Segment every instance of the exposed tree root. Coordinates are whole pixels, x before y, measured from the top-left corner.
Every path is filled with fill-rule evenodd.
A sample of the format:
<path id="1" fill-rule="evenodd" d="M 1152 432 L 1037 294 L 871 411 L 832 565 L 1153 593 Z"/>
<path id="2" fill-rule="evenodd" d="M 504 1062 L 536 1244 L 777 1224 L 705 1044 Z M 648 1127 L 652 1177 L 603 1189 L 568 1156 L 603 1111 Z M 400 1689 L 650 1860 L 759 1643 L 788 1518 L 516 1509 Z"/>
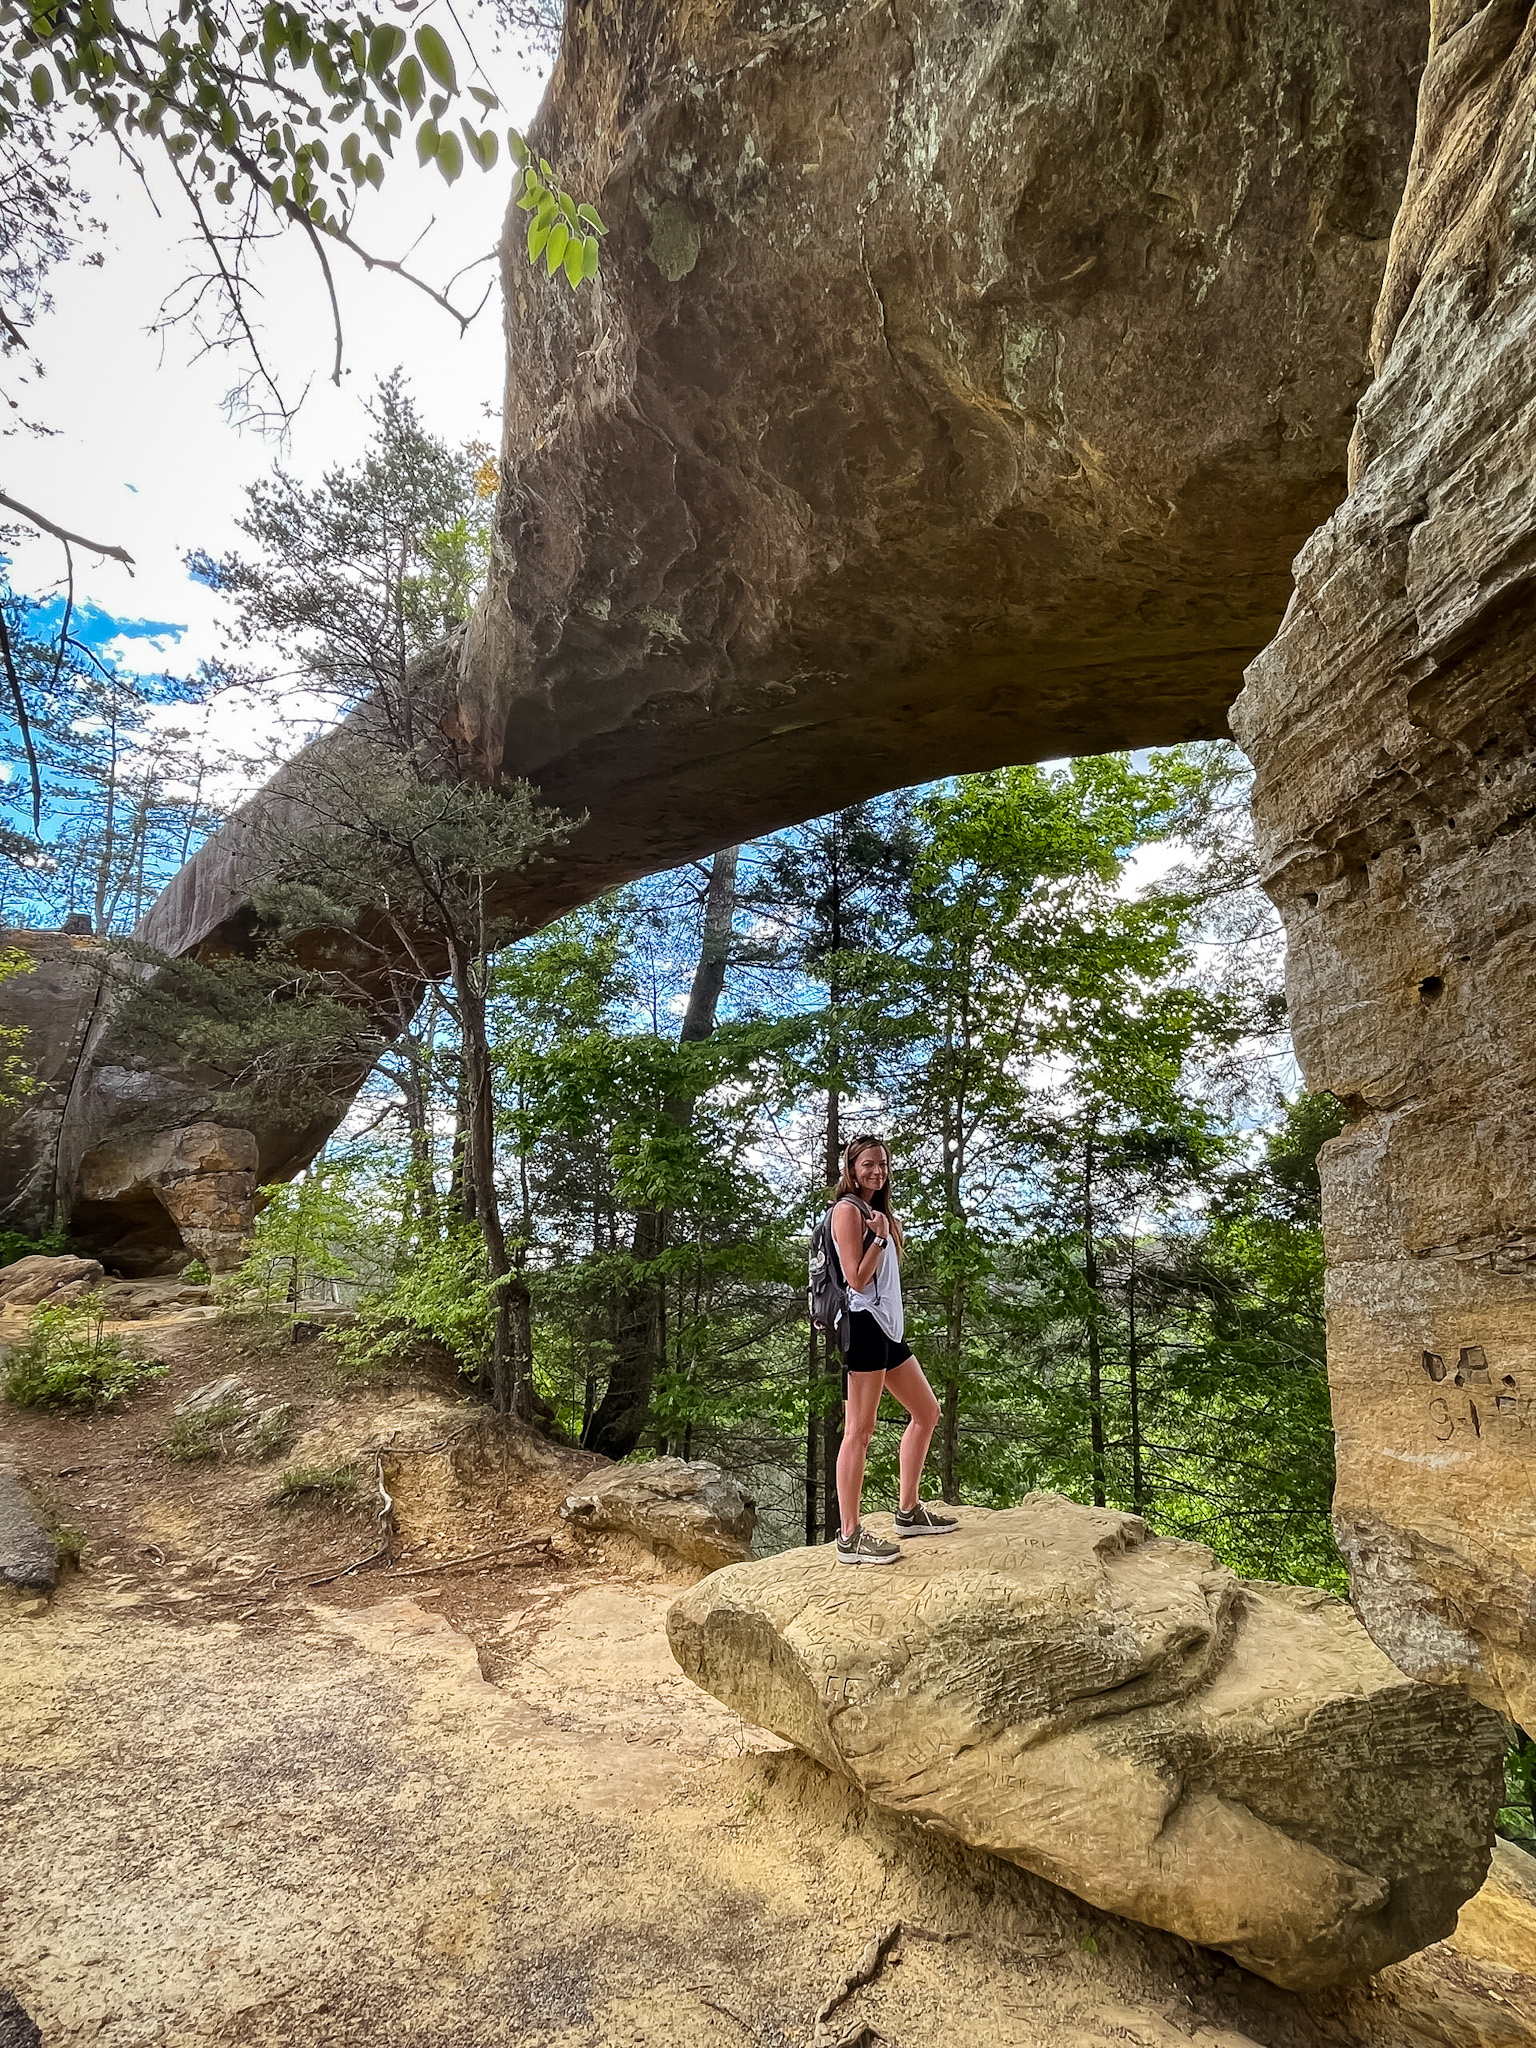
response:
<path id="1" fill-rule="evenodd" d="M 852 2022 L 839 2032 L 828 2024 L 833 2013 L 857 1990 L 873 1981 L 892 1952 L 901 1934 L 901 1922 L 895 1922 L 883 1929 L 871 1938 L 853 1968 L 826 2000 L 816 2014 L 811 2048 L 867 2048 L 868 2043 L 880 2038 L 867 2022 Z"/>

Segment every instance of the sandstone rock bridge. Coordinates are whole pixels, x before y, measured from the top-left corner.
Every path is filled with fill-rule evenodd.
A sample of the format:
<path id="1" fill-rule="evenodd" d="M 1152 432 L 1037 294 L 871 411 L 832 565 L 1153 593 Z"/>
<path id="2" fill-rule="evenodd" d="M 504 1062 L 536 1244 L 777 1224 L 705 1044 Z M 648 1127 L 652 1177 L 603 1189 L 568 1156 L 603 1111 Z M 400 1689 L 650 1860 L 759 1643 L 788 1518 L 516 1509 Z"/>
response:
<path id="1" fill-rule="evenodd" d="M 536 141 L 611 222 L 600 286 L 572 298 L 528 277 L 515 218 L 506 253 L 509 352 L 502 492 L 490 585 L 469 628 L 429 664 L 456 747 L 482 776 L 519 775 L 584 824 L 552 864 L 508 879 L 504 906 L 533 926 L 613 883 L 911 780 L 1031 758 L 1207 737 L 1231 728 L 1254 760 L 1260 837 L 1290 938 L 1292 1015 L 1308 1085 L 1337 1092 L 1352 1120 L 1324 1161 L 1341 1530 L 1365 1622 L 1409 1674 L 1460 1685 L 1536 1728 L 1536 1192 L 1533 1188 L 1532 657 L 1536 644 L 1536 160 L 1528 148 L 1536 90 L 1530 1 L 1308 0 L 829 0 L 824 7 L 574 0 Z M 191 1242 L 217 1252 L 262 1179 L 296 1168 L 292 1137 L 211 1125 L 193 1079 L 125 1063 L 83 949 L 37 940 L 57 1022 L 47 1088 L 5 1140 L 14 1221 L 60 1200 L 79 1231 L 141 1265 Z M 173 954 L 250 942 L 241 824 L 210 841 L 154 906 L 146 935 Z"/>

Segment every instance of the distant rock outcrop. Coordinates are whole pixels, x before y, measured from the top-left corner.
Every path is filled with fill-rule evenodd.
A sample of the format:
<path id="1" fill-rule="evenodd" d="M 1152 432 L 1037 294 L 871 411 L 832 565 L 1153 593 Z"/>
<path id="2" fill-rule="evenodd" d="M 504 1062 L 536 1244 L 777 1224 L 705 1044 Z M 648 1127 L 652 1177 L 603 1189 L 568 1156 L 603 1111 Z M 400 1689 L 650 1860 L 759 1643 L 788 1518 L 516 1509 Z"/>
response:
<path id="1" fill-rule="evenodd" d="M 679 1665 L 707 1691 L 855 1782 L 875 1801 L 1031 1869 L 1098 1905 L 1228 1952 L 1250 1969 L 1292 1988 L 1320 1987 L 1373 1971 L 1446 1935 L 1486 1874 L 1501 1784 L 1502 1724 L 1459 1694 L 1405 1679 L 1377 1650 L 1344 1604 L 1312 1589 L 1240 1581 L 1200 1546 L 1152 1538 L 1138 1518 L 1037 1494 L 1012 1511 L 965 1510 L 959 1534 L 907 1546 L 900 1564 L 876 1573 L 839 1566 L 831 1549 L 799 1550 L 716 1573 L 673 1604 L 667 1626 Z"/>
<path id="2" fill-rule="evenodd" d="M 62 1304 L 98 1288 L 104 1277 L 104 1269 L 99 1261 L 70 1255 L 33 1254 L 19 1259 L 0 1269 L 0 1309 L 31 1309 L 39 1306 Z"/>
<path id="3" fill-rule="evenodd" d="M 713 1464 L 666 1457 L 645 1463 L 613 1467 L 582 1493 L 568 1497 L 560 1513 L 581 1539 L 629 1539 L 639 1544 L 663 1564 L 708 1572 L 750 1558 L 757 1506 L 743 1488 Z"/>

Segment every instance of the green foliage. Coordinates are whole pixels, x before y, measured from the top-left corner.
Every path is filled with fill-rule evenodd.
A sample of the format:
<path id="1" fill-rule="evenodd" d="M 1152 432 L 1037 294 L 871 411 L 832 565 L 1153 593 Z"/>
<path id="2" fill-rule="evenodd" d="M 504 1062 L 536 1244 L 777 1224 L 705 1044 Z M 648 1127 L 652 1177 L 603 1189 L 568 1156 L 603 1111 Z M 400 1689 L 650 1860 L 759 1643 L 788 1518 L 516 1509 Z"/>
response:
<path id="1" fill-rule="evenodd" d="M 165 1373 L 166 1367 L 142 1356 L 116 1336 L 105 1334 L 103 1312 L 88 1294 L 69 1302 L 39 1307 L 29 1319 L 26 1336 L 7 1351 L 1 1368 L 5 1397 L 18 1406 L 98 1411 L 136 1392 Z"/>
<path id="2" fill-rule="evenodd" d="M 261 1189 L 261 1206 L 247 1253 L 239 1268 L 220 1282 L 220 1295 L 228 1308 L 265 1314 L 312 1299 L 318 1285 L 341 1280 L 359 1286 L 386 1255 L 386 1242 L 367 1202 L 353 1196 L 354 1166 L 346 1161 L 329 1161 L 315 1166 L 291 1182 Z"/>
<path id="3" fill-rule="evenodd" d="M 489 555 L 491 510 L 499 475 L 488 448 L 454 448 L 427 431 L 401 372 L 382 378 L 366 407 L 372 431 L 357 463 L 333 467 L 312 487 L 275 464 L 270 476 L 249 487 L 240 526 L 254 551 L 188 557 L 191 574 L 232 604 L 237 645 L 278 646 L 339 713 L 382 694 L 393 723 L 409 739 L 412 666 L 466 618 L 484 582 Z M 230 678 L 256 687 L 269 678 L 231 669 Z"/>
<path id="4" fill-rule="evenodd" d="M 360 1299 L 354 1324 L 338 1336 L 337 1351 L 341 1365 L 363 1372 L 397 1368 L 435 1350 L 448 1355 L 463 1374 L 480 1375 L 490 1355 L 494 1317 L 494 1291 L 487 1273 L 483 1239 L 474 1225 L 444 1221 L 440 1235 L 428 1235 L 400 1246 L 395 1268 L 386 1281 Z"/>
<path id="5" fill-rule="evenodd" d="M 1519 1729 L 1511 1726 L 1505 1760 L 1505 1802 L 1497 1815 L 1497 1832 L 1536 1855 L 1536 1741 Z"/>
<path id="6" fill-rule="evenodd" d="M 543 157 L 534 162 L 526 139 L 515 130 L 509 131 L 509 145 L 521 172 L 515 195 L 515 206 L 530 215 L 525 247 L 530 267 L 536 267 L 542 255 L 550 278 L 562 272 L 572 290 L 598 274 L 600 260 L 599 241 L 610 232 L 595 208 L 588 203 L 577 203 L 569 192 L 560 187 L 552 165 Z"/>
<path id="7" fill-rule="evenodd" d="M 0 1110 L 14 1106 L 33 1093 L 38 1085 L 24 1056 L 24 1050 L 29 1034 L 24 1027 L 4 1026 L 0 1028 Z M 0 950 L 0 987 L 18 975 L 33 971 L 35 963 L 25 951 L 13 948 Z M 5 1237 L 14 1233 L 0 1233 L 0 1247 Z M 9 1263 L 0 1256 L 0 1263 Z"/>
<path id="8" fill-rule="evenodd" d="M 59 1256 L 68 1254 L 73 1250 L 72 1242 L 66 1233 L 60 1230 L 51 1230 L 34 1237 L 19 1231 L 8 1229 L 0 1231 L 0 1268 L 30 1256 Z"/>
<path id="9" fill-rule="evenodd" d="M 379 186 L 407 120 L 415 122 L 417 154 L 452 182 L 464 166 L 450 112 L 476 163 L 489 170 L 499 153 L 496 131 L 480 125 L 499 105 L 495 95 L 479 85 L 461 88 L 452 52 L 430 21 L 411 28 L 409 7 L 386 8 L 383 19 L 361 11 L 326 17 L 296 4 L 184 0 L 159 32 L 126 16 L 109 0 L 4 1 L 0 16 L 8 47 L 0 80 L 0 127 L 29 105 L 45 110 L 57 100 L 71 102 L 131 148 L 147 141 L 163 150 L 186 186 L 228 208 L 239 194 L 261 193 L 280 215 L 309 231 L 345 238 L 359 189 Z M 474 104 L 474 119 L 456 110 Z"/>
<path id="10" fill-rule="evenodd" d="M 206 1264 L 198 1257 L 194 1257 L 182 1271 L 181 1278 L 184 1283 L 191 1286 L 205 1286 L 210 1283 L 212 1276 Z"/>
<path id="11" fill-rule="evenodd" d="M 289 1467 L 280 1474 L 276 1488 L 270 1498 L 272 1503 L 285 1511 L 311 1502 L 343 1507 L 352 1504 L 357 1492 L 357 1473 L 349 1461 L 341 1460 L 328 1464 L 312 1464 Z"/>
<path id="12" fill-rule="evenodd" d="M 253 956 L 171 957 L 130 938 L 113 947 L 119 976 L 127 984 L 115 1024 L 123 1046 L 151 1062 L 175 1061 L 205 1075 L 215 1115 L 228 1124 L 281 1123 L 298 1132 L 321 1118 L 336 1119 L 350 1099 L 356 1076 L 372 1067 L 383 1047 L 378 1027 L 360 1003 L 345 1000 L 347 981 L 336 973 L 302 967 L 279 945 L 271 944 Z"/>

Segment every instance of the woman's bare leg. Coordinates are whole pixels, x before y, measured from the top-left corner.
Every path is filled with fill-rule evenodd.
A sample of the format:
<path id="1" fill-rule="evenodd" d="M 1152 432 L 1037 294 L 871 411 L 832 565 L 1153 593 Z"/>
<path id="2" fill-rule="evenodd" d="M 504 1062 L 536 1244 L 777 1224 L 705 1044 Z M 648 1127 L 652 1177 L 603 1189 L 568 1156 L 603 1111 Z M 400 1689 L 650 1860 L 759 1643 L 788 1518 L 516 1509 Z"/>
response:
<path id="1" fill-rule="evenodd" d="M 899 1505 L 909 1511 L 918 1501 L 921 1475 L 935 1429 L 940 1417 L 940 1406 L 917 1360 L 909 1357 L 899 1366 L 888 1371 L 884 1377 L 885 1388 L 907 1409 L 910 1418 L 901 1438 L 899 1452 L 900 1488 Z M 861 1453 L 860 1474 L 862 1480 L 863 1458 Z"/>
<path id="2" fill-rule="evenodd" d="M 837 1483 L 842 1532 L 848 1536 L 859 1524 L 862 1489 L 869 1446 L 874 1432 L 880 1400 L 888 1375 L 871 1371 L 851 1371 L 846 1376 L 847 1390 L 843 1437 L 837 1461 Z"/>

